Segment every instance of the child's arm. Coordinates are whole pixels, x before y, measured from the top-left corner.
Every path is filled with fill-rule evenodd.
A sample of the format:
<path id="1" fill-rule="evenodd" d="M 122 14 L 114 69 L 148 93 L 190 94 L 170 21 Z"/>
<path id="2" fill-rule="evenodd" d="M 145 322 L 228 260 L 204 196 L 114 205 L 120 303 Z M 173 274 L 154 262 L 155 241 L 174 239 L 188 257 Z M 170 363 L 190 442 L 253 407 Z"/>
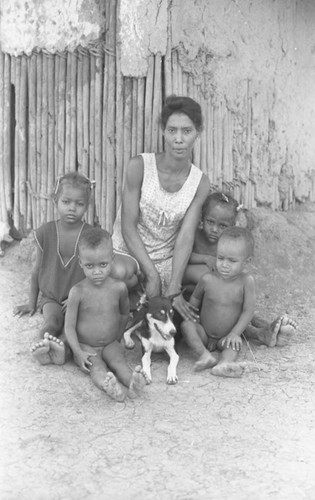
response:
<path id="1" fill-rule="evenodd" d="M 92 356 L 95 356 L 95 353 L 89 353 L 81 349 L 78 339 L 77 335 L 76 328 L 78 313 L 80 305 L 80 292 L 75 285 L 70 291 L 68 298 L 67 307 L 65 318 L 65 335 L 68 343 L 73 353 L 75 361 L 82 371 L 89 373 L 92 363 L 89 358 Z"/>
<path id="2" fill-rule="evenodd" d="M 201 230 L 197 228 L 195 235 L 194 245 L 192 251 L 189 261 L 189 265 L 206 265 L 211 269 L 215 265 L 216 259 L 216 250 L 214 255 L 213 250 L 211 246 L 206 242 L 205 243 L 205 238 Z"/>
<path id="3" fill-rule="evenodd" d="M 38 277 L 39 273 L 40 265 L 41 261 L 42 253 L 41 249 L 37 247 L 36 257 L 34 266 L 31 275 L 30 289 L 29 296 L 29 301 L 27 304 L 23 304 L 15 307 L 13 313 L 15 315 L 19 315 L 19 317 L 29 313 L 29 316 L 32 316 L 36 311 L 37 301 L 39 293 Z"/>
<path id="4" fill-rule="evenodd" d="M 206 279 L 203 275 L 200 280 L 198 282 L 189 300 L 189 303 L 198 311 L 204 295 Z"/>
<path id="5" fill-rule="evenodd" d="M 201 254 L 194 252 L 193 252 L 190 257 L 189 264 L 192 265 L 200 264 L 204 264 L 211 270 L 215 265 L 216 261 L 216 257 L 206 254 Z"/>
<path id="6" fill-rule="evenodd" d="M 121 290 L 119 302 L 119 308 L 121 316 L 120 328 L 119 335 L 119 340 L 121 339 L 124 332 L 125 331 L 129 316 L 130 308 L 130 304 L 129 299 L 128 290 L 125 284 L 122 281 L 121 286 Z"/>
<path id="7" fill-rule="evenodd" d="M 222 339 L 222 346 L 228 348 L 231 346 L 233 350 L 238 350 L 241 348 L 242 342 L 241 336 L 250 322 L 254 315 L 256 302 L 255 285 L 254 278 L 250 274 L 246 274 L 244 278 L 244 298 L 242 311 L 240 316 L 237 322 L 227 336 Z"/>

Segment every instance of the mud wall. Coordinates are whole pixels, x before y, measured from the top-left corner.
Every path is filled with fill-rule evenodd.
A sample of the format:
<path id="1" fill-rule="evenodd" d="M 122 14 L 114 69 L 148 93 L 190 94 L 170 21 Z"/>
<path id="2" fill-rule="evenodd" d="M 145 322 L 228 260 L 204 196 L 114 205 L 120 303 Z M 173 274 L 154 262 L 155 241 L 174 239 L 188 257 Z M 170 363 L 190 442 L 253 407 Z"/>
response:
<path id="1" fill-rule="evenodd" d="M 315 156 L 312 139 L 315 134 L 315 86 L 315 3 L 311 0 L 183 0 L 120 0 L 116 59 L 119 63 L 124 78 L 145 78 L 148 72 L 148 60 L 156 54 L 166 58 L 176 52 L 179 65 L 184 76 L 192 78 L 197 88 L 193 95 L 204 103 L 210 100 L 212 106 L 207 105 L 205 113 L 210 113 L 219 105 L 232 119 L 228 159 L 232 158 L 235 176 L 251 179 L 255 188 L 254 198 L 257 204 L 287 208 L 293 200 L 315 199 Z M 53 53 L 81 46 L 89 47 L 104 38 L 104 2 L 100 0 L 57 0 L 50 2 L 44 0 L 15 1 L 1 0 L 0 43 L 2 52 L 14 55 L 29 54 L 35 49 L 44 49 Z M 168 92 L 167 80 L 172 69 L 166 65 L 164 94 Z M 209 143 L 209 137 L 205 131 L 202 140 Z M 190 95 L 192 86 L 182 91 Z"/>
<path id="2" fill-rule="evenodd" d="M 136 46 L 141 39 L 149 50 L 166 54 L 165 39 L 171 46 L 167 50 L 177 50 L 182 70 L 193 75 L 195 83 L 200 83 L 204 92 L 210 95 L 213 103 L 222 101 L 234 116 L 234 161 L 241 172 L 248 158 L 250 163 L 249 174 L 256 182 L 256 200 L 258 204 L 274 205 L 275 190 L 280 204 L 286 209 L 288 198 L 301 200 L 314 197 L 315 156 L 312 138 L 315 132 L 315 86 L 315 3 L 311 0 L 182 0 L 151 2 L 148 13 L 146 0 L 134 0 L 131 12 L 127 0 L 121 0 L 122 19 L 133 20 L 122 27 L 122 70 L 126 75 L 143 76 L 146 71 L 143 48 L 139 58 L 137 52 L 130 51 L 130 47 Z M 165 23 L 165 13 L 169 3 L 168 30 Z M 250 147 L 236 146 L 243 141 L 250 141 Z"/>
<path id="3" fill-rule="evenodd" d="M 102 0 L 56 0 L 52 1 L 44 0 L 1 0 L 0 13 L 0 45 L 2 51 L 16 56 L 22 53 L 28 55 L 35 49 L 44 49 L 50 52 L 69 50 L 73 49 L 79 45 L 86 47 L 100 37 L 104 21 L 102 14 Z"/>

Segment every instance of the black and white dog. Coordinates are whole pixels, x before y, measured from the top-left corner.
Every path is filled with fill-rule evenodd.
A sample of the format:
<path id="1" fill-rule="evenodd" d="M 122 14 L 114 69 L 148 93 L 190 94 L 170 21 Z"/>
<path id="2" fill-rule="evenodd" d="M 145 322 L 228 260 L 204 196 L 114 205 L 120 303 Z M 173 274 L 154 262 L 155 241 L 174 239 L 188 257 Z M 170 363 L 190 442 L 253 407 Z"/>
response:
<path id="1" fill-rule="evenodd" d="M 172 297 L 165 297 L 158 296 L 148 299 L 141 298 L 139 307 L 134 316 L 133 323 L 124 333 L 125 346 L 130 349 L 134 347 L 134 342 L 131 338 L 131 334 L 135 331 L 142 344 L 144 353 L 142 359 L 142 367 L 151 383 L 152 380 L 151 373 L 151 352 L 157 352 L 166 351 L 170 358 L 167 374 L 167 384 L 176 384 L 178 381 L 176 370 L 179 359 L 174 347 L 175 343 L 174 336 L 176 333 L 176 329 L 172 319 L 174 314 L 172 306 Z"/>

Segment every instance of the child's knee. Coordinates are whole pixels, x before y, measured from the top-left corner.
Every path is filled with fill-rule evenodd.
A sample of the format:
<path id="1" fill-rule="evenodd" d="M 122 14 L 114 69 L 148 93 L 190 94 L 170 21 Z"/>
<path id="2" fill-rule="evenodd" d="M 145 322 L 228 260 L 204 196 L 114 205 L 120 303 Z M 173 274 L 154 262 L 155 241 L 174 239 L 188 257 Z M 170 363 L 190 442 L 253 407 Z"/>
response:
<path id="1" fill-rule="evenodd" d="M 48 318 L 46 319 L 42 329 L 51 334 L 55 336 L 59 336 L 62 334 L 63 330 L 64 320 L 63 318 L 54 317 L 52 318 Z"/>
<path id="2" fill-rule="evenodd" d="M 132 277 L 136 275 L 136 271 L 135 266 L 126 263 L 118 262 L 114 262 L 111 273 L 111 276 L 116 279 L 118 279 L 122 281 L 126 281 L 131 279 Z"/>
<path id="3" fill-rule="evenodd" d="M 197 333 L 195 324 L 190 320 L 185 320 L 181 322 L 180 328 L 182 333 L 185 339 L 185 336 L 190 335 L 193 333 Z"/>
<path id="4" fill-rule="evenodd" d="M 189 320 L 185 320 L 181 322 L 180 327 L 180 328 L 182 332 L 186 332 L 187 330 L 188 327 L 189 329 L 189 325 L 190 321 Z"/>

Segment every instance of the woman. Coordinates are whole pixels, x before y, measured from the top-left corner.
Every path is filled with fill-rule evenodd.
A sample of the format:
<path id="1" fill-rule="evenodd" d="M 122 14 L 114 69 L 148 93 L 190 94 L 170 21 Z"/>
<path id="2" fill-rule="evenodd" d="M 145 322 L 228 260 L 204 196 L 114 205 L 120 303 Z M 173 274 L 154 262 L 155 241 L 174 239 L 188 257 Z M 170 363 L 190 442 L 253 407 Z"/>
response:
<path id="1" fill-rule="evenodd" d="M 180 293 L 183 275 L 191 253 L 196 229 L 200 219 L 201 209 L 210 189 L 209 179 L 196 167 L 191 162 L 193 146 L 202 129 L 202 117 L 200 105 L 189 97 L 169 96 L 161 113 L 161 125 L 164 137 L 165 149 L 162 153 L 143 154 L 131 159 L 127 168 L 121 206 L 114 225 L 113 242 L 116 254 L 113 269 L 113 276 L 124 280 L 130 288 L 137 283 L 137 275 L 144 274 L 145 292 L 150 297 L 163 293 L 167 296 Z M 197 314 L 180 294 L 174 300 L 174 306 L 184 319 L 197 319 Z"/>

